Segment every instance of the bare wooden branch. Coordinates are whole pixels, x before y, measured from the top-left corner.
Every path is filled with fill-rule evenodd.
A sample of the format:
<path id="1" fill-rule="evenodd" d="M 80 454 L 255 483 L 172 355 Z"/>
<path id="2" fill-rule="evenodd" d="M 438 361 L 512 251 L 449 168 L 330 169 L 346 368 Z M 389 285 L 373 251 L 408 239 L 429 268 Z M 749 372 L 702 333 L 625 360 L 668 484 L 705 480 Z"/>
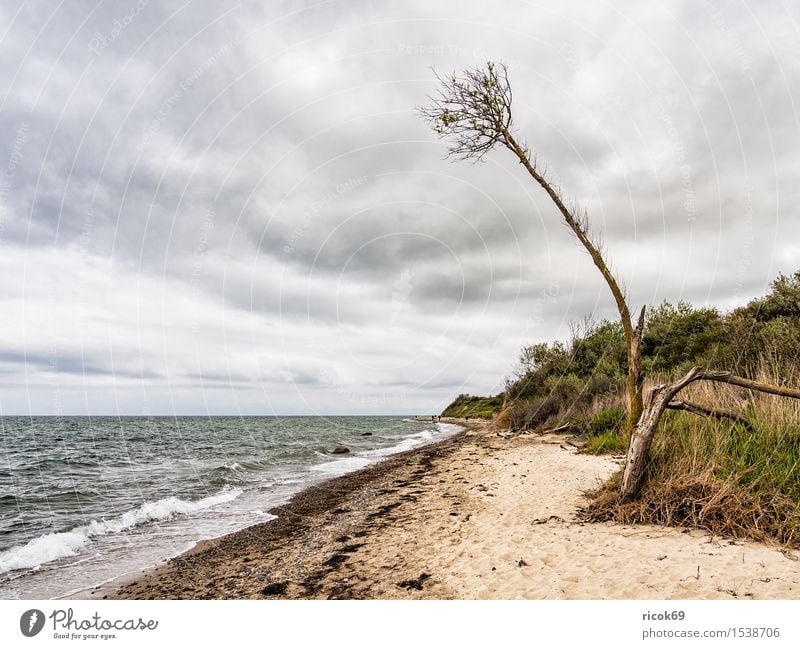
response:
<path id="1" fill-rule="evenodd" d="M 632 499 L 637 495 L 643 481 L 653 434 L 668 403 L 672 401 L 678 392 L 697 379 L 701 372 L 700 368 L 693 368 L 687 375 L 670 384 L 657 385 L 650 389 L 641 415 L 632 433 L 627 455 L 620 491 L 620 496 L 623 501 Z"/>
<path id="2" fill-rule="evenodd" d="M 632 332 L 628 355 L 628 370 L 627 383 L 629 402 L 629 422 L 637 422 L 644 408 L 642 395 L 644 380 L 644 373 L 641 366 L 641 353 L 642 337 L 644 332 L 646 309 L 643 305 L 638 317 L 637 323 Z"/>
<path id="3" fill-rule="evenodd" d="M 718 419 L 728 419 L 740 425 L 749 430 L 754 430 L 752 424 L 745 418 L 733 412 L 721 409 L 711 408 L 691 402 L 680 400 L 673 400 L 666 405 L 667 409 L 680 410 L 701 416 L 711 417 Z"/>
<path id="4" fill-rule="evenodd" d="M 711 371 L 705 370 L 697 380 L 707 380 L 726 383 L 748 389 L 785 397 L 800 399 L 800 390 L 786 387 L 769 384 L 738 376 L 728 371 Z"/>
<path id="5" fill-rule="evenodd" d="M 444 76 L 435 73 L 439 84 L 439 95 L 429 97 L 431 104 L 425 107 L 419 107 L 418 111 L 440 137 L 447 137 L 451 143 L 448 149 L 448 156 L 479 161 L 501 140 L 504 130 L 510 128 L 512 123 L 511 106 L 513 96 L 505 64 L 489 62 L 485 68 L 465 70 L 460 77 L 454 73 Z"/>
<path id="6" fill-rule="evenodd" d="M 549 434 L 569 432 L 579 433 L 583 432 L 580 427 L 572 423 L 565 423 L 557 426 L 553 428 L 541 431 L 541 434 Z"/>

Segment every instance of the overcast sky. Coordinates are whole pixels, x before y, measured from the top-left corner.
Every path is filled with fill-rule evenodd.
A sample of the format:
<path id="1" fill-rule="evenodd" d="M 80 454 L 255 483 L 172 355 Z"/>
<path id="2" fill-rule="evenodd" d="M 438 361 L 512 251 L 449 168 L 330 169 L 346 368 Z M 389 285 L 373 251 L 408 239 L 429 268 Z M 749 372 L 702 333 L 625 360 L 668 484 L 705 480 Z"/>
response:
<path id="1" fill-rule="evenodd" d="M 516 127 L 566 195 L 585 207 L 635 305 L 683 299 L 726 309 L 763 293 L 776 274 L 800 268 L 800 114 L 799 9 L 791 2 L 486 2 L 445 1 L 199 2 L 2 0 L 0 18 L 0 414 L 210 414 L 437 413 L 458 393 L 497 393 L 523 344 L 567 337 L 571 320 L 615 316 L 613 302 L 586 254 L 577 246 L 552 206 L 505 150 L 494 151 L 481 166 L 443 160 L 445 149 L 414 111 L 435 88 L 431 67 L 443 72 L 501 59 L 509 65 Z"/>

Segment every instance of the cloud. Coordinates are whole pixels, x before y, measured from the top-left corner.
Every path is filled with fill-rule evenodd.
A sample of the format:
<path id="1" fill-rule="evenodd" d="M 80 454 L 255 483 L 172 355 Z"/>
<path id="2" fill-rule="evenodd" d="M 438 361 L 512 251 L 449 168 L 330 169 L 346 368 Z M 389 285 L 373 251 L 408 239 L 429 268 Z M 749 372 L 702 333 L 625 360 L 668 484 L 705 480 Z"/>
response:
<path id="1" fill-rule="evenodd" d="M 521 344 L 566 336 L 569 321 L 590 314 L 614 318 L 613 301 L 545 196 L 506 152 L 497 150 L 481 165 L 444 161 L 444 149 L 414 112 L 434 89 L 431 67 L 444 72 L 498 58 L 508 62 L 514 87 L 516 126 L 565 195 L 585 207 L 635 305 L 682 299 L 729 308 L 762 292 L 777 272 L 796 270 L 798 237 L 796 159 L 799 143 L 795 9 L 769 5 L 741 8 L 715 1 L 654 7 L 631 2 L 588 10 L 583 2 L 514 3 L 488 17 L 481 3 L 257 3 L 193 5 L 121 0 L 90 7 L 29 3 L 16 15 L 4 10 L 0 110 L 0 215 L 2 340 L 0 406 L 9 412 L 434 412 L 459 392 L 497 392 Z"/>

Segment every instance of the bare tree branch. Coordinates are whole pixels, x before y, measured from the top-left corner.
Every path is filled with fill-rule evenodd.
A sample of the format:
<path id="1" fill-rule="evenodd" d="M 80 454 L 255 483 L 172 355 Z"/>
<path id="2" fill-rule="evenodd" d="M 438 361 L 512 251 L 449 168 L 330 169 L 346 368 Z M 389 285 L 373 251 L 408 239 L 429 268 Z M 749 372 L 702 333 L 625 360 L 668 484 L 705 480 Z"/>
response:
<path id="1" fill-rule="evenodd" d="M 696 380 L 707 380 L 726 383 L 748 389 L 785 397 L 800 399 L 800 390 L 786 387 L 769 384 L 738 376 L 728 371 L 716 371 L 704 370 Z"/>
<path id="2" fill-rule="evenodd" d="M 666 409 L 680 410 L 701 416 L 711 417 L 718 419 L 728 419 L 738 424 L 751 431 L 754 429 L 751 423 L 745 418 L 737 414 L 727 410 L 711 408 L 691 402 L 680 400 L 673 400 L 666 404 Z"/>
<path id="3" fill-rule="evenodd" d="M 450 140 L 448 151 L 449 157 L 479 161 L 501 140 L 504 131 L 512 126 L 511 105 L 513 96 L 507 75 L 507 68 L 503 63 L 490 63 L 483 69 L 466 70 L 461 77 L 453 73 L 446 76 L 435 74 L 439 84 L 439 95 L 430 97 L 430 106 L 417 108 L 419 112 L 439 136 Z"/>

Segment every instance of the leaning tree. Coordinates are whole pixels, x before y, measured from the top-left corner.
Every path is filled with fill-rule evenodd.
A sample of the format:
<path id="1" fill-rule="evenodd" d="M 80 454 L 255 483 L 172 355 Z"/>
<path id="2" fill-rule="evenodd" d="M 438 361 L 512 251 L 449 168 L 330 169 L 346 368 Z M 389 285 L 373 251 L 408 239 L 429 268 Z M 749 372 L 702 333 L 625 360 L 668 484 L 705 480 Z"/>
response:
<path id="1" fill-rule="evenodd" d="M 742 425 L 750 426 L 745 419 L 734 413 L 708 407 L 678 399 L 679 393 L 690 384 L 701 380 L 727 383 L 748 389 L 800 399 L 800 390 L 766 384 L 725 372 L 694 368 L 685 376 L 669 384 L 657 385 L 650 389 L 646 403 L 643 399 L 643 375 L 641 367 L 641 341 L 644 325 L 645 307 L 641 309 L 635 323 L 620 283 L 611 271 L 598 243 L 591 237 L 587 213 L 567 208 L 559 191 L 547 180 L 527 146 L 516 138 L 512 117 L 512 91 L 505 64 L 488 62 L 484 67 L 442 77 L 437 74 L 439 94 L 431 98 L 430 105 L 419 108 L 420 112 L 439 136 L 450 140 L 448 157 L 479 161 L 499 143 L 514 154 L 530 176 L 541 186 L 559 211 L 564 221 L 587 252 L 611 291 L 621 320 L 627 349 L 628 371 L 627 381 L 628 425 L 631 435 L 620 491 L 621 500 L 627 500 L 636 497 L 643 482 L 653 437 L 665 409 L 679 409 L 698 415 L 729 419 Z"/>
<path id="2" fill-rule="evenodd" d="M 588 253 L 611 292 L 617 308 L 624 333 L 628 363 L 627 385 L 628 429 L 632 428 L 641 415 L 643 407 L 643 377 L 640 359 L 641 342 L 645 311 L 643 307 L 634 323 L 625 293 L 610 268 L 597 241 L 591 236 L 587 212 L 568 208 L 559 192 L 537 166 L 536 158 L 524 143 L 517 139 L 512 120 L 512 91 L 505 64 L 488 62 L 485 67 L 465 70 L 462 74 L 436 75 L 439 82 L 439 94 L 430 98 L 431 104 L 418 110 L 440 137 L 450 140 L 448 156 L 452 158 L 479 161 L 499 143 L 514 154 L 527 172 L 547 194 L 560 213 L 565 223 Z"/>

